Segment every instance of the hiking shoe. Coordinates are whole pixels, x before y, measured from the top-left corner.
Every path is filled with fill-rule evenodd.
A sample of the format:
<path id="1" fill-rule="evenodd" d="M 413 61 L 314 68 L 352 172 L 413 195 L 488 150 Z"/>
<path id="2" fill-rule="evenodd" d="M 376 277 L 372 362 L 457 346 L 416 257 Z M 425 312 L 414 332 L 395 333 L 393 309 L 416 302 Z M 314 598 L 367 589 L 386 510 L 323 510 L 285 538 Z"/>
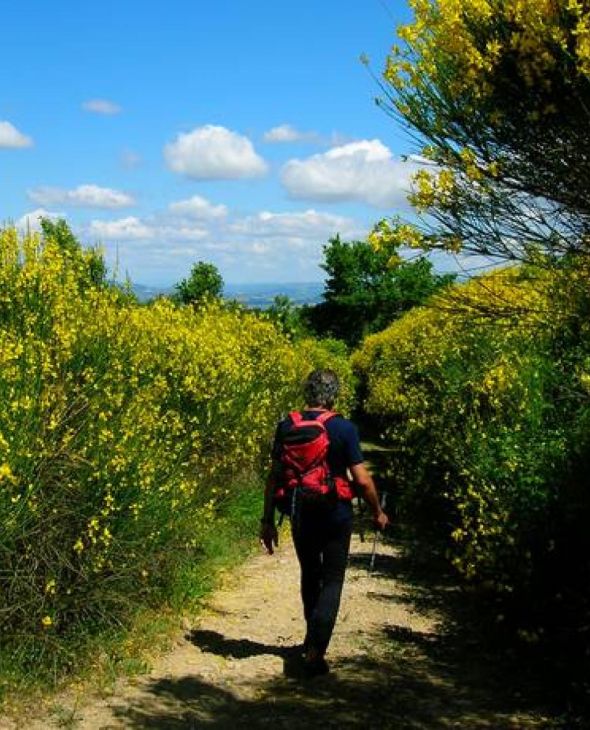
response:
<path id="1" fill-rule="evenodd" d="M 312 660 L 307 660 L 303 662 L 304 676 L 310 678 L 327 674 L 330 670 L 329 666 L 323 657 L 319 657 Z"/>
<path id="2" fill-rule="evenodd" d="M 293 645 L 295 646 L 284 647 L 282 650 L 282 656 L 287 659 L 299 659 L 303 660 L 305 653 L 305 648 L 300 645 Z"/>

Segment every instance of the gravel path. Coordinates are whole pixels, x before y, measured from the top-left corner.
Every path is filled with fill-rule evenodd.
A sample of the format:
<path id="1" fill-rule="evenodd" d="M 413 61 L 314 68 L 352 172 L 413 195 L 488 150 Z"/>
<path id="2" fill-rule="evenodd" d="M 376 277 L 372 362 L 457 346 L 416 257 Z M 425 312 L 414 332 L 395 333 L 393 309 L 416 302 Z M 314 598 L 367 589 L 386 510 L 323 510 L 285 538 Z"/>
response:
<path id="1" fill-rule="evenodd" d="M 302 641 L 303 625 L 298 594 L 298 565 L 287 532 L 275 556 L 257 555 L 247 562 L 214 594 L 196 624 L 179 635 L 176 648 L 158 660 L 150 673 L 133 681 L 120 681 L 108 698 L 83 696 L 60 698 L 60 710 L 41 719 L 25 718 L 20 723 L 0 724 L 0 728 L 36 730 L 55 727 L 100 730 L 124 728 L 184 729 L 331 728 L 427 728 L 548 728 L 554 725 L 530 709 L 525 693 L 483 652 L 460 641 L 445 612 L 446 596 L 453 594 L 454 586 L 421 580 L 411 571 L 401 543 L 379 541 L 374 572 L 368 570 L 373 537 L 363 543 L 355 535 L 340 615 L 328 656 L 333 672 L 312 681 L 290 676 L 297 665 L 288 649 Z"/>

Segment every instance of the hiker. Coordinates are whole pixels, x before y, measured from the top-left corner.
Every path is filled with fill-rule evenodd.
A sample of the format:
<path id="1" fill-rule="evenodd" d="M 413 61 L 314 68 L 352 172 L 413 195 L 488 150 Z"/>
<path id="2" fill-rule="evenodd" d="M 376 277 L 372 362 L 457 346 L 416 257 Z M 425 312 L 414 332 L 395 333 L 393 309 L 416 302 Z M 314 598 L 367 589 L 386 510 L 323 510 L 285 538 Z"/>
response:
<path id="1" fill-rule="evenodd" d="M 324 657 L 332 635 L 339 607 L 352 530 L 353 483 L 371 510 L 376 529 L 383 530 L 390 521 L 381 507 L 375 484 L 364 464 L 356 426 L 350 421 L 332 412 L 339 390 L 338 376 L 331 369 L 313 370 L 304 384 L 305 407 L 301 413 L 294 412 L 278 424 L 272 452 L 272 465 L 265 491 L 264 512 L 261 522 L 260 539 L 268 554 L 272 554 L 279 540 L 275 521 L 275 506 L 290 516 L 293 539 L 301 571 L 301 595 L 307 629 L 303 646 L 304 667 L 308 675 L 323 674 L 330 671 Z M 313 464 L 305 463 L 309 450 L 315 448 L 305 443 L 314 430 L 318 440 L 313 444 L 323 442 L 327 452 L 325 458 L 312 453 Z"/>

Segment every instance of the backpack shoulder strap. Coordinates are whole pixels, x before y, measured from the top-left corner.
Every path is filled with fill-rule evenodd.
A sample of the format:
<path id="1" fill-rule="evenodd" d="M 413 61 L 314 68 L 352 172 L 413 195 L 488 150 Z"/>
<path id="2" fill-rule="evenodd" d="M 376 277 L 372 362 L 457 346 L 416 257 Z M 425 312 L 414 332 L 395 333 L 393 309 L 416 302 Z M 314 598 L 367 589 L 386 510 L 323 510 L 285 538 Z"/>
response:
<path id="1" fill-rule="evenodd" d="M 297 411 L 293 411 L 289 413 L 289 417 L 294 425 L 296 425 L 300 423 L 303 419 L 303 418 L 300 412 Z"/>
<path id="2" fill-rule="evenodd" d="M 315 420 L 320 423 L 324 424 L 329 420 L 338 414 L 335 412 L 330 411 L 326 411 L 326 412 L 321 413 Z"/>

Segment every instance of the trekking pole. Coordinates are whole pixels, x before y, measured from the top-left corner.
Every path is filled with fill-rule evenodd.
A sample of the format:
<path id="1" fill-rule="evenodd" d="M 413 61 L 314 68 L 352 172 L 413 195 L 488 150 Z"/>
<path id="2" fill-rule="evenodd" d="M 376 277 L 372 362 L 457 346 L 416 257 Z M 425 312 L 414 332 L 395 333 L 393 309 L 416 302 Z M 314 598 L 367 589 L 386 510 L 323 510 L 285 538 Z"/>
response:
<path id="1" fill-rule="evenodd" d="M 361 495 L 358 487 L 353 481 L 352 484 L 353 491 L 356 497 L 357 502 L 358 514 L 359 518 L 358 522 L 359 526 L 359 534 L 360 542 L 363 543 L 365 542 L 365 531 L 364 522 L 365 504 L 361 497 Z"/>
<path id="2" fill-rule="evenodd" d="M 375 529 L 371 556 L 369 570 L 371 572 L 373 572 L 375 563 L 377 542 L 379 531 Z M 385 510 L 387 498 L 387 493 L 383 492 L 381 497 L 380 504 L 382 510 Z"/>
<path id="3" fill-rule="evenodd" d="M 365 509 L 360 496 L 358 496 L 357 499 L 358 508 L 359 516 L 359 538 L 361 543 L 365 543 L 365 530 L 363 522 Z"/>

